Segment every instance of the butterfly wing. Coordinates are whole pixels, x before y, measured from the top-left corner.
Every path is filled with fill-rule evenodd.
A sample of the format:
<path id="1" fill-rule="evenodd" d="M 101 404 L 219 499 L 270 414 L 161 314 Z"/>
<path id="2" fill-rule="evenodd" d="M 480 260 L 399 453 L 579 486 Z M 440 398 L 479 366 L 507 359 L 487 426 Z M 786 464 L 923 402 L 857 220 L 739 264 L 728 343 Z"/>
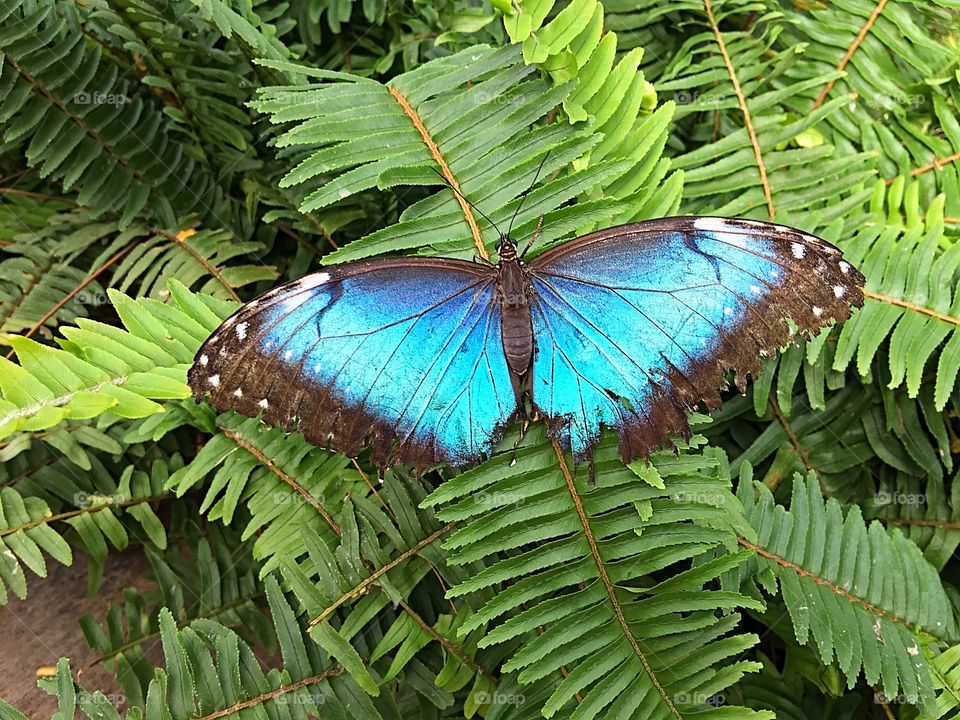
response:
<path id="1" fill-rule="evenodd" d="M 231 409 L 289 429 L 296 428 L 312 443 L 354 455 L 371 442 L 376 463 L 409 462 L 421 469 L 439 460 L 462 465 L 489 454 L 518 405 L 501 344 L 500 306 L 495 297 L 493 268 L 451 259 L 399 258 L 357 262 L 333 267 L 274 289 L 241 308 L 202 345 L 188 378 L 197 399 L 206 396 L 219 411 Z"/>
<path id="2" fill-rule="evenodd" d="M 536 409 L 547 417 L 552 434 L 581 457 L 599 436 L 601 425 L 619 429 L 621 453 L 627 462 L 666 445 L 668 434 L 690 435 L 685 413 L 704 400 L 710 409 L 718 407 L 727 369 L 737 370 L 737 385 L 743 391 L 746 374 L 756 375 L 762 367 L 759 357 L 787 343 L 792 333 L 785 318 L 791 318 L 804 336 L 850 314 L 850 305 L 862 306 L 863 275 L 843 260 L 840 251 L 829 243 L 791 228 L 761 222 L 703 217 L 671 218 L 618 227 L 584 236 L 540 254 L 529 265 L 535 292 L 531 310 L 536 352 L 532 368 L 532 397 Z"/>

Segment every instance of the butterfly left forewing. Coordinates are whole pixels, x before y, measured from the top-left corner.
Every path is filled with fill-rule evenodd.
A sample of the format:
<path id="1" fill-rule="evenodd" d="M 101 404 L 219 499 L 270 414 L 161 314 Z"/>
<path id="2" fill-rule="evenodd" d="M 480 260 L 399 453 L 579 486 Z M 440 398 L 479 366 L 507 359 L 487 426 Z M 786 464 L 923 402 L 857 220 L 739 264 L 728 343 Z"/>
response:
<path id="1" fill-rule="evenodd" d="M 202 346 L 188 378 L 197 398 L 207 397 L 219 411 L 234 409 L 288 429 L 299 429 L 310 442 L 356 456 L 368 443 L 378 464 L 406 461 L 421 469 L 440 460 L 462 465 L 488 454 L 517 407 L 512 384 L 500 342 L 499 305 L 494 302 L 493 274 L 488 267 L 455 260 L 406 258 L 366 261 L 333 267 L 276 289 L 249 303 L 223 324 Z"/>
<path id="2" fill-rule="evenodd" d="M 530 264 L 535 292 L 531 310 L 536 348 L 531 383 L 534 406 L 546 416 L 554 434 L 581 456 L 597 439 L 602 425 L 619 429 L 622 454 L 627 460 L 643 456 L 668 443 L 668 435 L 688 433 L 685 413 L 704 400 L 709 408 L 718 407 L 726 371 L 733 369 L 742 390 L 745 375 L 759 373 L 762 357 L 791 340 L 790 318 L 803 336 L 849 316 L 851 305 L 861 306 L 863 278 L 831 244 L 799 231 L 767 223 L 719 218 L 670 218 L 600 231 L 566 243 L 535 258 Z"/>

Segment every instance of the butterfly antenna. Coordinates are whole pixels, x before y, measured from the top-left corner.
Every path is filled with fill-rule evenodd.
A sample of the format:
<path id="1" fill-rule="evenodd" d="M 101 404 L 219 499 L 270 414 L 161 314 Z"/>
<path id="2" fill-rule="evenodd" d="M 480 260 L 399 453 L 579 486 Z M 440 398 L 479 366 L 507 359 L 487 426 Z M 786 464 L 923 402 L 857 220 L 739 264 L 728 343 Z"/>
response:
<path id="1" fill-rule="evenodd" d="M 438 175 L 445 184 L 473 210 L 478 213 L 494 228 L 498 235 L 502 235 L 498 228 L 491 218 L 465 197 L 460 190 L 453 185 L 444 175 L 431 166 L 430 169 Z"/>
<path id="2" fill-rule="evenodd" d="M 523 194 L 520 202 L 511 219 L 508 229 L 507 237 L 509 237 L 512 231 L 512 227 L 515 220 L 523 206 L 528 195 L 535 185 L 543 168 L 547 158 L 549 157 L 551 150 L 548 150 L 545 154 L 536 172 L 533 180 L 527 190 Z"/>

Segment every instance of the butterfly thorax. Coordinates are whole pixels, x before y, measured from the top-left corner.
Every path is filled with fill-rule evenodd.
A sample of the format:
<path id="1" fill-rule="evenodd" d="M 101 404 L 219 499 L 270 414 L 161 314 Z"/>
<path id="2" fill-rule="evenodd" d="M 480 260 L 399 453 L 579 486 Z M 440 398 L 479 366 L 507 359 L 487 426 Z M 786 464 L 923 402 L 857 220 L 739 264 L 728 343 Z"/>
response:
<path id="1" fill-rule="evenodd" d="M 505 355 L 512 374 L 517 380 L 526 374 L 529 368 L 533 352 L 533 335 L 530 309 L 531 281 L 526 267 L 516 254 L 513 244 L 505 243 L 501 249 L 496 286 L 502 309 L 502 339 Z"/>

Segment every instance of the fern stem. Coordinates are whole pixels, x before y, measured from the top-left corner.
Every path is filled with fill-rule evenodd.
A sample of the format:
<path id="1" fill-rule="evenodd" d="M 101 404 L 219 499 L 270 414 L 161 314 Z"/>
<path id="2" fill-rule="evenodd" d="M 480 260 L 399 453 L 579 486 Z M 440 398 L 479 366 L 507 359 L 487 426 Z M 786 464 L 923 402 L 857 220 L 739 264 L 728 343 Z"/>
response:
<path id="1" fill-rule="evenodd" d="M 341 665 L 329 670 L 268 692 L 262 693 L 255 697 L 239 702 L 232 706 L 204 716 L 199 716 L 194 720 L 214 720 L 236 714 L 245 709 L 255 707 L 281 696 L 341 675 L 345 669 Z"/>
<path id="2" fill-rule="evenodd" d="M 925 173 L 931 170 L 935 170 L 939 171 L 945 166 L 960 160 L 960 151 L 952 155 L 941 158 L 935 158 L 932 162 L 914 169 L 910 171 L 909 176 L 914 177 Z M 958 222 L 960 219 L 956 218 L 944 218 L 944 222 Z M 885 181 L 887 186 L 895 182 L 896 178 L 890 178 Z"/>
<path id="3" fill-rule="evenodd" d="M 309 621 L 308 627 L 313 627 L 323 621 L 339 607 L 349 600 L 361 595 L 382 576 L 409 558 L 419 553 L 423 548 L 428 546 L 452 529 L 457 523 L 450 523 L 435 531 L 412 547 L 405 551 L 388 563 L 376 570 L 369 576 L 348 591 L 344 593 L 328 607 Z"/>
<path id="4" fill-rule="evenodd" d="M 112 502 L 94 506 L 90 506 L 47 516 L 16 526 L 0 530 L 0 538 L 33 528 L 42 525 L 48 525 L 56 521 L 67 520 L 81 515 L 99 512 L 106 509 L 121 508 L 169 499 L 174 497 L 173 492 L 161 495 L 131 499 L 123 502 Z"/>
<path id="5" fill-rule="evenodd" d="M 896 720 L 896 719 L 889 706 L 887 702 L 883 701 L 882 699 L 878 699 L 878 704 L 882 707 L 885 717 L 889 720 Z"/>
<path id="6" fill-rule="evenodd" d="M 205 258 L 187 243 L 186 239 L 196 231 L 181 231 L 175 235 L 161 229 L 160 234 L 161 234 L 184 249 L 201 264 L 208 273 L 222 285 L 236 302 L 241 302 L 240 298 L 231 285 L 227 283 L 217 269 Z"/>
<path id="7" fill-rule="evenodd" d="M 812 465 L 808 453 L 802 444 L 798 436 L 783 413 L 772 393 L 769 398 L 769 405 L 774 415 L 786 434 L 791 444 L 794 448 L 803 463 L 806 470 L 814 472 L 819 476 L 817 469 Z M 773 484 L 767 483 L 771 490 L 775 489 L 783 477 L 778 478 L 776 483 Z M 827 490 L 823 486 L 821 482 L 821 489 Z"/>
<path id="8" fill-rule="evenodd" d="M 35 323 L 23 336 L 29 338 L 79 292 L 117 261 L 135 247 L 138 241 L 134 240 L 105 261 L 101 266 L 89 274 Z M 14 352 L 11 348 L 6 357 L 10 360 Z"/>
<path id="9" fill-rule="evenodd" d="M 753 543 L 738 535 L 737 540 L 740 545 L 777 564 L 782 567 L 790 570 L 802 577 L 807 577 L 817 584 L 828 589 L 835 594 L 852 603 L 860 606 L 872 614 L 902 625 L 914 632 L 935 640 L 939 639 L 906 620 L 888 612 L 840 587 L 831 581 L 805 569 L 800 566 Z"/>
<path id="10" fill-rule="evenodd" d="M 936 319 L 955 325 L 960 326 L 960 319 L 936 311 L 929 308 L 883 294 L 874 293 L 867 290 L 863 290 L 864 297 L 874 299 L 889 304 L 905 308 L 918 313 L 927 315 Z"/>
<path id="11" fill-rule="evenodd" d="M 482 666 L 461 647 L 442 635 L 405 602 L 401 599 L 399 605 L 420 627 L 444 647 L 456 656 L 476 673 L 499 685 L 499 678 Z"/>
<path id="12" fill-rule="evenodd" d="M 744 94 L 715 17 L 711 0 L 704 0 L 704 5 L 710 25 L 720 50 L 744 119 L 745 127 L 749 135 L 767 206 L 769 219 L 774 221 L 776 210 L 774 204 L 760 145 L 752 123 L 751 117 Z"/>
<path id="13" fill-rule="evenodd" d="M 455 191 L 456 199 L 461 208 L 472 235 L 479 256 L 486 260 L 490 257 L 485 248 L 479 228 L 473 215 L 472 211 L 462 193 L 459 183 L 441 154 L 437 145 L 430 135 L 417 112 L 394 86 L 388 86 L 388 90 L 400 105 L 404 112 L 408 116 L 426 144 L 432 156 L 439 166 L 445 179 Z"/>
<path id="14" fill-rule="evenodd" d="M 144 635 L 119 646 L 110 653 L 96 658 L 77 670 L 77 676 L 78 682 L 83 673 L 93 668 L 153 639 L 160 638 L 161 634 L 159 630 Z M 178 625 L 178 629 L 183 629 L 195 620 L 200 619 L 215 619 L 219 616 L 235 608 L 264 596 L 263 590 L 239 597 L 208 612 L 201 613 Z M 227 628 L 239 627 L 239 624 L 224 624 Z"/>
<path id="15" fill-rule="evenodd" d="M 280 468 L 258 448 L 231 429 L 218 425 L 220 431 L 252 455 L 292 489 L 310 505 L 315 509 L 337 536 L 342 536 L 342 531 L 329 513 L 315 497 L 299 482 Z"/>
<path id="16" fill-rule="evenodd" d="M 0 188 L 0 196 L 5 195 L 12 195 L 26 197 L 43 201 L 61 203 L 75 207 L 80 207 L 78 202 L 58 196 L 24 190 L 19 190 L 15 188 Z"/>
<path id="17" fill-rule="evenodd" d="M 63 102 L 29 73 L 25 70 L 13 59 L 8 55 L 4 58 L 11 66 L 18 73 L 32 86 L 43 95 L 60 111 L 79 127 L 107 153 L 116 159 L 118 163 L 136 179 L 148 186 L 150 192 L 155 194 L 156 190 L 153 184 L 149 183 L 139 170 L 132 166 L 129 160 L 103 139 L 98 132 L 85 123 L 84 120 L 71 111 Z"/>
<path id="18" fill-rule="evenodd" d="M 551 439 L 552 443 L 573 504 L 583 528 L 585 537 L 598 570 L 599 577 L 605 589 L 612 606 L 619 625 L 656 690 L 674 717 L 682 720 L 682 716 L 657 678 L 648 659 L 634 637 L 606 569 L 606 565 L 600 554 L 598 544 L 592 532 L 588 516 L 575 486 L 573 477 L 567 465 L 563 450 L 556 439 Z"/>
<path id="19" fill-rule="evenodd" d="M 873 26 L 886 5 L 887 0 L 879 0 L 879 1 L 864 25 L 838 64 L 836 70 L 842 72 L 862 43 Z M 811 112 L 819 108 L 824 102 L 827 96 L 832 89 L 836 82 L 835 78 L 826 83 L 811 107 Z"/>

